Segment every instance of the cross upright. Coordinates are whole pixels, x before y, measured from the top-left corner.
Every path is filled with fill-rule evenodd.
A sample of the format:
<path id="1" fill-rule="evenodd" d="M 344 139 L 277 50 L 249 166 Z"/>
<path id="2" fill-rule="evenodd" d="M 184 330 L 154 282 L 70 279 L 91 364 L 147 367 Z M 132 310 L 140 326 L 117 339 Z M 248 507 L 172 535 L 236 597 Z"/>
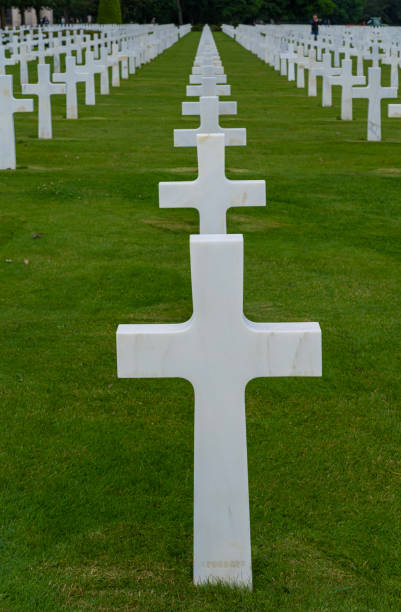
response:
<path id="1" fill-rule="evenodd" d="M 368 67 L 368 86 L 364 87 L 352 87 L 352 98 L 364 98 L 368 99 L 368 116 L 367 141 L 381 141 L 381 100 L 385 98 L 397 98 L 397 89 L 393 87 L 381 87 L 381 68 Z"/>
<path id="2" fill-rule="evenodd" d="M 195 398 L 194 455 L 194 584 L 220 581 L 234 585 L 252 587 L 245 405 L 245 389 L 248 382 L 257 377 L 321 376 L 321 331 L 318 323 L 257 323 L 247 320 L 243 313 L 243 235 L 195 235 L 190 240 L 193 315 L 186 323 L 170 324 L 119 325 L 117 332 L 117 351 L 118 377 L 125 378 L 181 377 L 193 384 Z"/>
<path id="3" fill-rule="evenodd" d="M 49 64 L 39 64 L 37 68 L 38 70 L 38 82 L 35 84 L 22 84 L 22 94 L 38 95 L 38 137 L 41 139 L 52 139 L 52 124 L 51 101 L 51 96 L 55 94 L 66 94 L 66 86 L 63 84 L 53 84 L 50 80 L 50 68 Z"/>
<path id="4" fill-rule="evenodd" d="M 79 70 L 77 66 L 75 57 L 67 56 L 66 58 L 65 73 L 53 73 L 53 80 L 56 82 L 66 82 L 66 115 L 67 119 L 78 119 L 77 83 L 86 81 L 89 74 Z"/>
<path id="5" fill-rule="evenodd" d="M 204 78 L 202 85 L 191 85 L 187 86 L 186 91 L 186 95 L 189 97 L 214 96 L 230 96 L 231 92 L 230 85 L 224 85 L 218 84 L 218 76 L 210 76 Z"/>
<path id="6" fill-rule="evenodd" d="M 226 233 L 226 212 L 228 208 L 236 206 L 265 206 L 266 201 L 265 192 L 265 181 L 261 180 L 245 181 L 238 181 L 227 179 L 225 175 L 225 151 L 224 134 L 197 134 L 198 177 L 195 181 L 163 182 L 159 183 L 159 204 L 161 208 L 194 208 L 199 211 L 200 225 L 200 233 L 211 234 L 221 234 Z"/>
<path id="7" fill-rule="evenodd" d="M 246 128 L 222 128 L 219 124 L 219 102 L 218 97 L 201 97 L 199 102 L 200 106 L 200 126 L 196 129 L 174 129 L 174 146 L 178 147 L 187 146 L 197 146 L 197 134 L 208 134 L 223 133 L 225 137 L 225 146 L 235 146 L 246 145 Z"/>
<path id="8" fill-rule="evenodd" d="M 15 99 L 13 96 L 13 80 L 11 75 L 1 75 L 0 78 L 0 169 L 16 169 L 15 135 L 14 128 L 14 113 L 21 112 L 33 112 L 33 99 Z"/>
<path id="9" fill-rule="evenodd" d="M 342 66 L 341 73 L 337 75 L 332 75 L 328 77 L 330 87 L 339 85 L 341 88 L 341 120 L 352 120 L 353 116 L 352 107 L 352 89 L 353 85 L 364 85 L 366 81 L 366 76 L 354 76 L 352 73 L 352 60 L 348 59 L 344 59 L 342 62 Z"/>

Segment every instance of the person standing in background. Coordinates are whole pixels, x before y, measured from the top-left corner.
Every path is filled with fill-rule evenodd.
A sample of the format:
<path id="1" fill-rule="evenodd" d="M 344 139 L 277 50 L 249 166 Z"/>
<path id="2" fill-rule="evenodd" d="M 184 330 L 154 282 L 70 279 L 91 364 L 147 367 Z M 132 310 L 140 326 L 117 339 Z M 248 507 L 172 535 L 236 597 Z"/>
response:
<path id="1" fill-rule="evenodd" d="M 314 37 L 315 40 L 317 40 L 319 31 L 319 25 L 321 22 L 320 18 L 319 20 L 317 16 L 318 15 L 313 15 L 313 17 L 310 23 L 311 27 L 311 33 Z"/>

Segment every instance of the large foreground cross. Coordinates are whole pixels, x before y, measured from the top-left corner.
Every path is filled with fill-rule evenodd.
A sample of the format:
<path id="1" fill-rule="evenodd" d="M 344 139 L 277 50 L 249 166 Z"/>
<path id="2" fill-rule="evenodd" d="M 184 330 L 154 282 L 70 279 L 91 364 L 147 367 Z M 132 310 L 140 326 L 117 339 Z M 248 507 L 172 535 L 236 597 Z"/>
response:
<path id="1" fill-rule="evenodd" d="M 119 325 L 117 332 L 117 350 L 118 376 L 124 378 L 180 377 L 190 381 L 194 387 L 195 399 L 194 455 L 194 580 L 195 584 L 218 581 L 252 587 L 245 410 L 245 389 L 248 382 L 256 377 L 321 376 L 321 331 L 318 323 L 254 323 L 245 318 L 243 311 L 243 239 L 241 235 L 197 235 L 190 238 L 193 315 L 187 322 L 179 324 L 145 325 Z"/>

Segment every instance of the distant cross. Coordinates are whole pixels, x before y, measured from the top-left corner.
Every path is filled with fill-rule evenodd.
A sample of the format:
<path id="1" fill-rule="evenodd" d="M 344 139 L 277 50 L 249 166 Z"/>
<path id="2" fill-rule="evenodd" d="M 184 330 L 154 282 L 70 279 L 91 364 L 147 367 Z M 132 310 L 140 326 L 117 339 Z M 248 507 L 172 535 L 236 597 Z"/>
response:
<path id="1" fill-rule="evenodd" d="M 392 87 L 381 87 L 381 68 L 377 68 L 369 67 L 368 72 L 368 87 L 352 87 L 352 98 L 364 98 L 368 99 L 368 118 L 367 141 L 381 141 L 381 100 L 385 98 L 397 98 L 397 89 Z"/>
<path id="2" fill-rule="evenodd" d="M 179 377 L 189 380 L 193 386 L 195 397 L 194 457 L 194 584 L 220 581 L 239 586 L 252 586 L 245 406 L 245 387 L 250 380 L 261 377 L 321 376 L 321 331 L 318 323 L 257 323 L 247 320 L 243 313 L 243 235 L 197 235 L 190 238 L 193 315 L 187 322 L 176 324 L 119 325 L 117 332 L 118 377 L 123 378 Z"/>
<path id="3" fill-rule="evenodd" d="M 98 71 L 98 66 L 94 59 L 93 51 L 87 50 L 85 56 L 85 64 L 76 66 L 78 72 L 82 73 L 85 77 L 85 105 L 96 105 L 95 86 L 95 75 Z"/>
<path id="4" fill-rule="evenodd" d="M 85 65 L 82 67 L 85 69 L 91 74 L 100 74 L 100 94 L 109 94 L 108 82 L 109 84 L 109 78 L 107 64 L 107 60 L 101 59 L 96 60 L 94 52 L 90 50 L 87 50 L 85 58 Z M 93 81 L 93 89 L 95 86 L 94 79 Z M 93 99 L 95 99 L 95 95 L 93 92 Z M 107 50 L 106 53 L 107 56 Z"/>
<path id="5" fill-rule="evenodd" d="M 215 70 L 213 66 L 204 66 L 201 74 L 191 74 L 189 78 L 191 85 L 203 85 L 205 77 L 215 77 L 216 81 L 216 84 L 225 84 L 227 81 L 227 76 L 224 74 L 216 74 Z"/>
<path id="6" fill-rule="evenodd" d="M 392 47 L 390 54 L 382 59 L 382 64 L 390 65 L 390 86 L 398 89 L 399 83 L 399 68 L 401 65 L 401 59 L 398 54 L 398 50 L 393 48 Z"/>
<path id="7" fill-rule="evenodd" d="M 200 233 L 207 234 L 222 234 L 226 232 L 226 212 L 230 207 L 241 206 L 265 206 L 265 181 L 261 180 L 245 181 L 228 180 L 225 175 L 225 153 L 224 134 L 197 134 L 198 165 L 199 169 L 198 177 L 195 181 L 163 182 L 159 183 L 159 204 L 161 208 L 194 208 L 199 211 L 200 225 Z"/>
<path id="8" fill-rule="evenodd" d="M 377 40 L 371 44 L 371 46 L 365 51 L 364 55 L 364 59 L 367 60 L 371 60 L 372 62 L 372 67 L 376 67 L 375 68 L 379 67 L 379 61 L 382 57 L 382 54 L 380 52 L 380 46 Z"/>
<path id="9" fill-rule="evenodd" d="M 246 145 L 246 128 L 222 128 L 219 124 L 219 102 L 218 97 L 201 97 L 199 102 L 200 106 L 200 127 L 196 129 L 174 129 L 174 146 L 180 147 L 185 146 L 197 146 L 197 134 L 208 134 L 223 133 L 225 137 L 225 146 L 233 146 Z"/>
<path id="10" fill-rule="evenodd" d="M 188 97 L 215 96 L 230 96 L 231 92 L 230 85 L 224 85 L 218 84 L 218 76 L 210 76 L 203 79 L 202 85 L 191 85 L 187 86 L 186 90 L 186 94 Z"/>
<path id="11" fill-rule="evenodd" d="M 330 87 L 339 85 L 342 89 L 341 100 L 341 120 L 352 120 L 353 116 L 352 107 L 352 87 L 355 85 L 364 85 L 366 81 L 366 76 L 354 76 L 352 73 L 352 60 L 348 59 L 349 60 L 344 59 L 342 62 L 342 70 L 340 74 L 335 76 L 329 76 L 329 83 Z"/>
<path id="12" fill-rule="evenodd" d="M 21 85 L 29 82 L 28 71 L 28 62 L 33 61 L 34 57 L 28 49 L 28 44 L 24 43 L 19 45 L 19 52 L 13 55 L 13 59 L 19 62 L 20 72 L 20 81 Z"/>
<path id="13" fill-rule="evenodd" d="M 15 137 L 14 126 L 14 113 L 21 112 L 33 112 L 33 99 L 15 99 L 13 96 L 13 80 L 11 75 L 2 75 L 0 78 L 0 169 L 16 169 Z"/>
<path id="14" fill-rule="evenodd" d="M 75 57 L 67 56 L 66 59 L 65 73 L 53 73 L 53 80 L 56 82 L 66 82 L 66 105 L 67 109 L 66 114 L 67 119 L 78 119 L 78 113 L 77 84 L 79 82 L 86 82 L 89 73 L 85 73 L 79 70 L 77 66 Z"/>
<path id="15" fill-rule="evenodd" d="M 41 139 L 52 139 L 52 124 L 51 101 L 51 96 L 55 94 L 66 94 L 66 88 L 64 84 L 54 84 L 50 82 L 50 68 L 49 64 L 39 64 L 37 68 L 38 70 L 38 82 L 35 84 L 22 84 L 22 94 L 38 95 L 38 137 Z"/>
<path id="16" fill-rule="evenodd" d="M 309 66 L 308 81 L 308 96 L 317 96 L 317 76 L 322 77 L 325 71 L 325 67 L 324 62 L 320 61 L 312 60 Z"/>
<path id="17" fill-rule="evenodd" d="M 332 67 L 332 57 L 330 51 L 326 51 L 323 55 L 323 64 L 324 70 L 322 76 L 322 107 L 328 107 L 332 105 L 332 91 L 330 83 L 330 77 L 336 75 L 341 74 L 341 69 L 337 67 Z"/>
<path id="18" fill-rule="evenodd" d="M 107 47 L 103 46 L 100 49 L 100 61 L 105 69 L 100 74 L 100 92 L 102 95 L 106 95 L 110 93 L 110 81 L 109 77 L 108 56 L 108 52 Z"/>
<path id="19" fill-rule="evenodd" d="M 112 87 L 120 87 L 120 56 L 118 47 L 118 43 L 112 43 L 112 53 L 107 57 L 108 62 L 108 66 L 112 66 Z"/>

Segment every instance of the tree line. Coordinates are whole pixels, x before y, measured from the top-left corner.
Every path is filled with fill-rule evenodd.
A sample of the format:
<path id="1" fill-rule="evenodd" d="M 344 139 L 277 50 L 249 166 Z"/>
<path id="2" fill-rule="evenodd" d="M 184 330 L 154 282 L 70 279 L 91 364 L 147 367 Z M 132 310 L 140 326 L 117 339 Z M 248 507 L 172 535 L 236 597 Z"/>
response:
<path id="1" fill-rule="evenodd" d="M 142 23 L 149 22 L 154 18 L 158 23 L 179 23 L 182 14 L 182 23 L 202 24 L 206 23 L 218 25 L 224 23 L 236 25 L 240 23 L 248 24 L 259 23 L 308 23 L 315 13 L 323 20 L 329 21 L 333 24 L 360 24 L 372 16 L 381 17 L 384 24 L 392 25 L 401 25 L 401 0 L 229 0 L 121 0 L 123 20 Z"/>
<path id="2" fill-rule="evenodd" d="M 250 24 L 257 23 L 308 23 L 315 12 L 322 19 L 334 24 L 360 24 L 371 16 L 381 17 L 384 24 L 401 25 L 401 0 L 229 0 L 121 0 L 122 22 L 150 23 L 153 19 L 158 23 L 222 24 L 227 23 L 236 25 L 240 23 Z M 39 16 L 40 7 L 53 8 L 56 23 L 63 17 L 67 22 L 78 19 L 85 23 L 89 14 L 96 20 L 99 0 L 26 0 L 0 0 L 0 14 L 4 26 L 6 10 L 12 6 L 19 8 L 22 14 L 25 9 L 33 7 Z M 110 4 L 114 4 L 115 0 L 107 0 Z"/>

